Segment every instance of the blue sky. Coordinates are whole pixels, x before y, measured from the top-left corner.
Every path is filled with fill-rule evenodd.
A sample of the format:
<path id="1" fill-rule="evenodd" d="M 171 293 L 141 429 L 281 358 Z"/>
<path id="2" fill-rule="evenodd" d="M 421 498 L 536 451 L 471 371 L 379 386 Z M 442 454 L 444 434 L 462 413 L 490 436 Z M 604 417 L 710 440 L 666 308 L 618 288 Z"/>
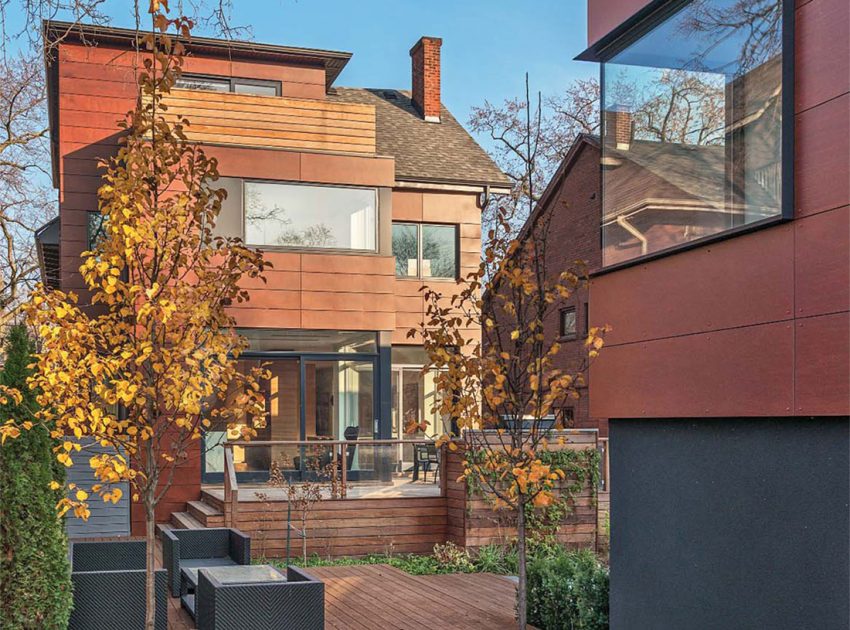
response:
<path id="1" fill-rule="evenodd" d="M 410 88 L 409 49 L 422 34 L 443 37 L 442 60 L 443 101 L 460 121 L 466 122 L 472 107 L 488 100 L 494 104 L 524 92 L 524 73 L 529 71 L 532 90 L 554 95 L 573 78 L 597 74 L 596 65 L 571 60 L 586 46 L 586 0 L 358 0 L 235 0 L 233 23 L 253 26 L 253 39 L 260 42 L 351 51 L 354 56 L 336 83 L 341 86 Z M 108 0 L 107 9 L 115 26 L 132 26 L 128 0 Z"/>

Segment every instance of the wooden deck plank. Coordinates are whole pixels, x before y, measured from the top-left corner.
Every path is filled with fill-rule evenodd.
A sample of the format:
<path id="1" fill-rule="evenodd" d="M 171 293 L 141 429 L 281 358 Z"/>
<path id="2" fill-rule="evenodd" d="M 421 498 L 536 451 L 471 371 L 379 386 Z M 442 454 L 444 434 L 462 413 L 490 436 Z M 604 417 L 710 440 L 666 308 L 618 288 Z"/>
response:
<path id="1" fill-rule="evenodd" d="M 327 604 L 329 617 L 339 618 L 339 612 L 333 610 L 337 606 L 349 607 L 354 601 L 366 602 L 373 627 L 410 628 L 428 627 L 433 628 L 482 630 L 487 629 L 511 628 L 515 626 L 514 614 L 515 586 L 508 580 L 498 576 L 478 574 L 466 574 L 415 576 L 386 565 L 358 565 L 314 568 L 310 571 L 324 581 L 327 589 L 334 593 Z M 348 597 L 341 596 L 347 588 L 351 592 Z M 362 614 L 363 604 L 358 607 L 358 613 Z"/>
<path id="2" fill-rule="evenodd" d="M 506 578 L 490 574 L 458 574 L 414 576 L 392 566 L 378 565 L 312 567 L 307 570 L 325 583 L 325 626 L 330 630 L 371 630 L 378 628 L 405 630 L 420 630 L 424 628 L 439 628 L 443 630 L 507 630 L 515 628 L 515 585 Z M 169 628 L 180 630 L 194 630 L 194 624 L 177 599 L 169 597 Z M 161 567 L 161 545 L 157 542 L 157 564 Z"/>

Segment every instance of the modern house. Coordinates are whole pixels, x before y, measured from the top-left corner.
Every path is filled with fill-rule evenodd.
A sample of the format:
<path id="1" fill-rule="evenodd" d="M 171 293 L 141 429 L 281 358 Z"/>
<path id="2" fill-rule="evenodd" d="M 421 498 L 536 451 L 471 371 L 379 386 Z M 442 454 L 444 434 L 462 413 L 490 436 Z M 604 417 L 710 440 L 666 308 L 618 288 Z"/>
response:
<path id="1" fill-rule="evenodd" d="M 847 628 L 850 612 L 850 184 L 850 6 L 845 0 L 742 0 L 588 0 L 588 49 L 578 58 L 601 63 L 603 121 L 601 156 L 601 267 L 594 275 L 590 292 L 590 321 L 612 325 L 603 353 L 591 369 L 590 415 L 609 419 L 611 454 L 611 628 Z M 679 96 L 669 101 L 670 85 Z"/>
<path id="2" fill-rule="evenodd" d="M 444 432 L 443 419 L 430 414 L 435 393 L 433 377 L 421 374 L 425 351 L 406 333 L 422 321 L 425 303 L 419 289 L 425 283 L 452 291 L 457 278 L 478 267 L 480 256 L 480 208 L 490 194 L 509 189 L 509 181 L 440 101 L 440 38 L 422 37 L 410 51 L 412 90 L 336 87 L 336 80 L 351 58 L 351 53 L 199 38 L 189 41 L 183 77 L 166 101 L 170 112 L 190 119 L 189 136 L 216 158 L 228 197 L 215 229 L 263 249 L 273 266 L 266 285 L 252 284 L 250 301 L 231 311 L 251 346 L 241 359 L 246 366 L 269 361 L 272 378 L 266 385 L 267 422 L 259 441 L 404 439 L 407 423 L 428 421 L 425 438 Z M 78 266 L 98 227 L 96 192 L 101 182 L 96 160 L 116 154 L 119 131 L 115 123 L 137 104 L 135 31 L 45 22 L 46 38 L 59 43 L 47 62 L 54 186 L 59 194 L 59 218 L 38 233 L 45 280 L 58 288 L 84 293 Z M 185 464 L 156 515 L 163 523 L 179 512 L 185 520 L 217 522 L 216 508 L 198 504 L 204 484 L 220 484 L 225 476 L 226 427 L 214 427 L 206 434 L 205 443 Z M 237 481 L 268 477 L 270 462 L 282 454 L 274 446 L 232 449 Z M 408 468 L 414 451 L 398 444 L 395 469 Z M 143 528 L 143 514 L 133 505 L 129 521 L 135 534 Z M 445 502 L 442 498 L 442 516 L 432 528 L 445 540 Z M 89 533 L 103 534 L 98 525 L 100 513 L 90 520 Z M 434 545 L 426 534 L 420 547 Z M 359 452 L 361 473 L 366 453 Z"/>

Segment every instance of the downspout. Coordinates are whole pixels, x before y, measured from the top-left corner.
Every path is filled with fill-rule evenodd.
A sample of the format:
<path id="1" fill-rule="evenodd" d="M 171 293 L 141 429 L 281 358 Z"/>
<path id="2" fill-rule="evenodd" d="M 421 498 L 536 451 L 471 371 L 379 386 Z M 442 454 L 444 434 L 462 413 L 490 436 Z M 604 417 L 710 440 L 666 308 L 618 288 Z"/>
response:
<path id="1" fill-rule="evenodd" d="M 483 210 L 488 204 L 491 196 L 490 189 L 490 184 L 484 186 L 482 194 L 478 196 L 477 203 L 478 207 Z"/>
<path id="2" fill-rule="evenodd" d="M 618 224 L 624 229 L 639 240 L 641 244 L 641 255 L 647 254 L 648 250 L 648 240 L 639 230 L 629 223 L 627 218 L 623 215 L 621 215 L 616 218 Z"/>

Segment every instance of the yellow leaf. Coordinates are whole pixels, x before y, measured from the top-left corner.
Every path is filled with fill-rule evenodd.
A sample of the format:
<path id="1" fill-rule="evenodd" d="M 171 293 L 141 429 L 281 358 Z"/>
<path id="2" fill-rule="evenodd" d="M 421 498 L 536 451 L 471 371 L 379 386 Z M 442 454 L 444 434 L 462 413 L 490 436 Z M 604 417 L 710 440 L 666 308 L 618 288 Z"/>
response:
<path id="1" fill-rule="evenodd" d="M 77 500 L 80 501 L 85 501 L 88 497 L 88 493 L 81 489 L 78 489 L 75 495 Z"/>

